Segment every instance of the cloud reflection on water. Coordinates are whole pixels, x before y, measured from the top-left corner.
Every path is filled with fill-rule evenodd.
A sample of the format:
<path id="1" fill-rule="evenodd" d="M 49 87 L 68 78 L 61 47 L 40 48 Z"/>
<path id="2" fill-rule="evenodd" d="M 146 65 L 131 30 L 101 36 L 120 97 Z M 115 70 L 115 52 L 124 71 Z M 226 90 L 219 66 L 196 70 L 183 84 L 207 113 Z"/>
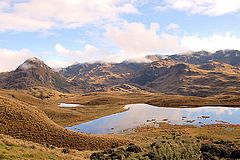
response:
<path id="1" fill-rule="evenodd" d="M 71 130 L 89 133 L 110 133 L 119 132 L 126 129 L 134 128 L 141 125 L 145 124 L 149 124 L 151 120 L 153 119 L 157 122 L 161 122 L 163 119 L 167 119 L 172 124 L 189 124 L 196 125 L 209 124 L 213 124 L 217 123 L 216 120 L 220 120 L 234 124 L 240 124 L 240 109 L 236 108 L 218 107 L 209 107 L 209 106 L 197 108 L 175 108 L 157 107 L 145 104 L 130 104 L 132 105 L 127 105 L 123 108 L 127 109 L 125 112 L 119 113 L 104 117 L 85 123 L 67 128 Z M 196 120 L 191 123 L 185 122 L 188 120 Z M 207 118 L 198 118 L 203 116 L 210 116 Z"/>

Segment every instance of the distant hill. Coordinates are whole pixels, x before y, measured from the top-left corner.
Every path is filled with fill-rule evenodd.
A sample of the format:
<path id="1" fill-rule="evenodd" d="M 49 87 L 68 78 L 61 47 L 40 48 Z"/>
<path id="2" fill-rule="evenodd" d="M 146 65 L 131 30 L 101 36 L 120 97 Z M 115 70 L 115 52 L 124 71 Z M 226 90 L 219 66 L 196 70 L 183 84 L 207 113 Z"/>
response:
<path id="1" fill-rule="evenodd" d="M 222 50 L 215 53 L 205 52 L 207 51 L 191 52 L 180 54 L 167 56 L 153 55 L 149 55 L 141 59 L 129 60 L 119 63 L 81 63 L 72 65 L 57 72 L 54 71 L 40 60 L 36 58 L 28 59 L 15 70 L 7 73 L 0 73 L 0 87 L 6 89 L 28 89 L 37 86 L 49 88 L 64 92 L 89 92 L 106 91 L 135 93 L 144 92 L 159 92 L 169 94 L 175 94 L 197 96 L 205 97 L 220 94 L 232 94 L 236 95 L 240 94 L 240 51 L 234 50 Z"/>
<path id="2" fill-rule="evenodd" d="M 198 96 L 211 96 L 217 94 L 239 94 L 239 67 L 240 59 L 240 51 L 232 50 L 227 50 L 223 51 L 218 51 L 215 53 L 205 52 L 207 51 L 191 52 L 184 54 L 172 55 L 163 57 L 159 55 L 150 55 L 145 57 L 149 62 L 142 62 L 131 60 L 120 63 L 91 63 L 77 64 L 68 67 L 60 71 L 69 81 L 79 85 L 84 91 L 105 91 L 110 89 L 115 91 L 117 90 L 126 92 L 127 88 L 132 92 L 133 88 L 126 85 L 135 86 L 134 91 L 146 90 L 149 91 L 160 92 L 168 94 L 176 94 Z"/>
<path id="3" fill-rule="evenodd" d="M 158 63 L 154 63 L 155 65 L 139 74 L 139 77 L 133 78 L 132 81 L 136 83 L 163 93 L 172 94 L 177 94 L 191 96 L 199 96 L 203 97 L 216 95 L 219 94 L 240 94 L 239 90 L 240 88 L 240 68 L 236 67 L 223 63 L 213 61 L 211 62 L 200 65 L 195 65 L 184 63 L 179 63 L 175 65 L 169 66 L 159 67 Z"/>
<path id="4" fill-rule="evenodd" d="M 15 70 L 7 73 L 2 73 L 2 75 L 0 79 L 0 84 L 1 88 L 6 89 L 28 89 L 37 86 L 42 86 L 55 89 L 61 91 L 67 91 L 66 89 L 69 85 L 65 78 L 61 75 L 59 73 L 55 72 L 48 66 L 42 61 L 36 58 L 31 58 L 29 59 L 28 59 Z"/>
<path id="5" fill-rule="evenodd" d="M 167 57 L 170 59 L 177 61 L 193 64 L 200 64 L 207 63 L 211 61 L 216 61 L 226 63 L 231 65 L 240 67 L 240 51 L 236 50 L 219 50 L 218 52 L 212 53 L 205 51 L 193 52 L 186 54 L 177 54 L 169 56 Z"/>
<path id="6" fill-rule="evenodd" d="M 76 64 L 68 67 L 59 72 L 67 78 L 70 83 L 75 85 L 79 87 L 87 92 L 96 91 L 105 91 L 110 87 L 121 84 L 128 83 L 132 77 L 135 77 L 137 73 L 141 71 L 149 65 L 149 63 L 139 63 L 127 62 L 124 62 L 120 63 L 90 63 Z"/>

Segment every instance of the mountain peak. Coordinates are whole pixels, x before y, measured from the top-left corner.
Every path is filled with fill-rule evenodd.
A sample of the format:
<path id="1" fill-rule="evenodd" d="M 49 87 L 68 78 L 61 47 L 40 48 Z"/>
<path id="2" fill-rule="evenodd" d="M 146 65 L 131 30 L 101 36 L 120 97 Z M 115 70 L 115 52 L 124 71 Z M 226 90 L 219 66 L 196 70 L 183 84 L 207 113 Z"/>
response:
<path id="1" fill-rule="evenodd" d="M 24 63 L 23 63 L 15 70 L 9 73 L 10 74 L 6 77 L 2 86 L 6 89 L 28 89 L 33 87 L 38 86 L 57 89 L 58 90 L 64 90 L 66 91 L 65 87 L 69 85 L 70 85 L 66 80 L 65 78 L 60 75 L 60 74 L 55 72 L 41 60 L 35 57 L 27 59 Z"/>
<path id="2" fill-rule="evenodd" d="M 24 62 L 43 62 L 41 60 L 36 57 L 32 57 L 28 59 Z"/>
<path id="3" fill-rule="evenodd" d="M 27 70 L 35 68 L 43 67 L 46 68 L 47 66 L 44 62 L 39 59 L 35 57 L 33 57 L 26 60 L 26 61 L 17 68 L 17 70 Z"/>

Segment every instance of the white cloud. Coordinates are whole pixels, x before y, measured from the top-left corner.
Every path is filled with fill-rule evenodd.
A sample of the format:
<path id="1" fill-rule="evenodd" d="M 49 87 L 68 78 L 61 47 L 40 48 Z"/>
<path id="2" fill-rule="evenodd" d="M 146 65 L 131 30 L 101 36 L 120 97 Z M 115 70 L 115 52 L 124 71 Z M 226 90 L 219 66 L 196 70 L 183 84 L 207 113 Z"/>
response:
<path id="1" fill-rule="evenodd" d="M 150 30 L 152 30 L 156 32 L 158 32 L 160 28 L 160 24 L 156 23 L 151 23 L 150 26 Z"/>
<path id="2" fill-rule="evenodd" d="M 13 70 L 15 69 L 22 63 L 27 59 L 33 56 L 33 55 L 29 50 L 25 49 L 19 50 L 20 51 L 14 50 L 4 49 L 0 49 L 0 72 Z"/>
<path id="3" fill-rule="evenodd" d="M 55 45 L 55 49 L 58 53 L 63 54 L 68 54 L 71 52 L 69 50 L 65 49 L 62 45 L 58 43 L 58 44 Z"/>
<path id="4" fill-rule="evenodd" d="M 114 21 L 118 19 L 120 14 L 134 14 L 138 13 L 138 11 L 133 4 L 136 1 L 128 0 L 121 1 L 119 0 L 87 0 L 89 1 L 81 0 L 31 0 L 29 1 L 25 1 L 11 5 L 10 6 L 11 1 L 0 2 L 0 31 L 12 30 L 23 31 L 29 31 L 46 30 L 55 27 L 61 28 L 61 27 L 65 28 L 80 27 L 87 24 L 96 24 L 100 22 L 102 23 L 105 21 Z"/>
<path id="5" fill-rule="evenodd" d="M 85 52 L 89 54 L 98 52 L 99 51 L 98 48 L 95 47 L 95 46 L 87 44 L 86 46 L 85 44 Z"/>
<path id="6" fill-rule="evenodd" d="M 3 0 L 5 1 L 0 1 L 0 10 L 3 9 L 10 7 L 10 0 Z"/>
<path id="7" fill-rule="evenodd" d="M 174 31 L 179 30 L 180 26 L 179 25 L 174 23 L 170 23 L 166 28 L 166 30 L 170 31 L 170 30 Z"/>
<path id="8" fill-rule="evenodd" d="M 93 62 L 101 60 L 106 60 L 108 56 L 104 51 L 90 44 L 86 44 L 82 50 L 73 50 L 67 49 L 60 44 L 56 44 L 55 47 L 56 52 L 57 50 L 57 56 L 61 56 L 66 59 L 67 59 L 72 62 Z"/>
<path id="9" fill-rule="evenodd" d="M 64 68 L 69 66 L 75 63 L 77 61 L 73 61 L 59 60 L 48 60 L 44 61 L 46 64 L 56 70 L 58 70 L 60 68 Z"/>
<path id="10" fill-rule="evenodd" d="M 128 58 L 134 58 L 144 56 L 148 54 L 159 53 L 159 54 L 163 53 L 178 52 L 183 50 L 184 49 L 180 47 L 180 41 L 179 37 L 172 35 L 164 33 L 162 33 L 158 34 L 159 30 L 159 25 L 155 23 L 153 23 L 148 29 L 144 24 L 140 23 L 131 23 L 125 22 L 125 23 L 119 26 L 107 26 L 105 36 L 112 42 L 117 45 L 120 49 L 119 57 Z"/>
<path id="11" fill-rule="evenodd" d="M 88 44 L 85 45 L 83 50 L 82 51 L 78 50 L 71 50 L 67 49 L 60 44 L 59 43 L 55 45 L 55 50 L 56 50 L 58 54 L 63 55 L 61 56 L 74 57 L 79 58 L 85 56 L 87 53 L 87 55 L 92 56 L 92 54 L 97 54 L 95 53 L 99 52 L 99 49 L 92 45 Z"/>
<path id="12" fill-rule="evenodd" d="M 184 48 L 185 47 L 190 50 L 195 51 L 204 50 L 214 52 L 218 50 L 232 49 L 236 49 L 240 50 L 240 37 L 238 37 L 230 33 L 225 33 L 227 34 L 213 34 L 212 36 L 206 37 L 201 37 L 197 35 L 195 36 L 184 36 L 182 39 L 181 44 Z"/>
<path id="13" fill-rule="evenodd" d="M 85 45 L 82 50 L 73 50 L 65 48 L 62 44 L 59 43 L 55 45 L 56 52 L 50 53 L 45 53 L 44 58 L 40 57 L 37 57 L 45 61 L 44 62 L 51 67 L 66 67 L 76 62 L 94 62 L 98 61 L 113 62 L 119 62 L 128 59 L 136 59 L 141 62 L 145 60 L 140 58 L 148 54 L 158 53 L 159 54 L 164 53 L 171 54 L 176 53 L 180 53 L 189 50 L 195 51 L 204 50 L 212 52 L 219 50 L 232 49 L 236 49 L 240 50 L 240 38 L 230 33 L 220 34 L 214 34 L 208 37 L 202 37 L 198 35 L 191 35 L 180 37 L 162 33 L 158 34 L 159 30 L 156 24 L 152 25 L 148 29 L 144 24 L 138 23 L 125 23 L 120 27 L 107 26 L 106 37 L 112 40 L 119 48 L 119 50 L 115 51 L 114 54 L 109 51 L 104 50 L 96 47 L 90 44 Z M 14 70 L 28 58 L 32 57 L 35 55 L 26 49 L 18 50 L 0 49 L 0 72 Z"/>
<path id="14" fill-rule="evenodd" d="M 42 60 L 48 65 L 53 68 L 64 67 L 66 67 L 73 64 L 73 63 L 80 62 L 94 62 L 96 61 L 108 59 L 109 55 L 105 54 L 105 53 L 94 46 L 89 44 L 86 44 L 83 50 L 73 50 L 67 49 L 60 44 L 59 43 L 55 45 L 55 48 L 56 52 L 48 53 L 43 53 L 44 56 L 39 57 L 38 55 L 37 58 L 41 59 Z M 5 49 L 1 49 L 0 47 L 0 72 L 2 72 L 14 70 L 27 59 L 33 57 L 37 57 L 35 56 L 37 55 L 33 53 L 27 49 L 15 50 Z M 23 66 L 22 67 L 26 68 L 29 66 Z"/>
<path id="15" fill-rule="evenodd" d="M 156 6 L 154 9 L 157 11 L 165 11 L 169 8 L 167 6 L 163 5 L 158 5 L 160 6 Z"/>
<path id="16" fill-rule="evenodd" d="M 0 31 L 12 30 L 19 31 L 31 31 L 44 30 L 52 28 L 52 27 L 56 26 L 56 24 L 50 21 L 47 21 L 39 20 L 31 18 L 20 16 L 16 14 L 2 13 L 0 13 Z"/>
<path id="17" fill-rule="evenodd" d="M 231 1 L 223 0 L 165 0 L 165 3 L 162 5 L 158 7 L 161 8 L 170 8 L 182 11 L 190 12 L 192 14 L 198 14 L 212 16 L 219 16 L 227 14 L 235 13 L 240 11 L 240 1 L 238 0 L 229 0 Z"/>

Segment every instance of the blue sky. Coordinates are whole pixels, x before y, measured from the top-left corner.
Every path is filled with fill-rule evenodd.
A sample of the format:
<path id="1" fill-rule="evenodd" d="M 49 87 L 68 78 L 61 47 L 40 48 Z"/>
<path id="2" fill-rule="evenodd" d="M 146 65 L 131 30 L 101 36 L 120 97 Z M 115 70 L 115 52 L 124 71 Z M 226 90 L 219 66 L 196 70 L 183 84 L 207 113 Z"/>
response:
<path id="1" fill-rule="evenodd" d="M 116 62 L 131 58 L 142 60 L 141 58 L 148 54 L 166 54 L 183 53 L 190 50 L 207 50 L 213 52 L 222 49 L 240 49 L 240 35 L 239 31 L 240 25 L 240 4 L 239 0 L 232 0 L 230 1 L 222 0 L 147 0 L 72 0 L 2 0 L 0 2 L 0 71 L 5 71 L 14 69 L 27 58 L 35 56 L 43 60 L 49 65 L 53 67 L 64 67 L 76 62 L 88 62 L 101 61 Z"/>

